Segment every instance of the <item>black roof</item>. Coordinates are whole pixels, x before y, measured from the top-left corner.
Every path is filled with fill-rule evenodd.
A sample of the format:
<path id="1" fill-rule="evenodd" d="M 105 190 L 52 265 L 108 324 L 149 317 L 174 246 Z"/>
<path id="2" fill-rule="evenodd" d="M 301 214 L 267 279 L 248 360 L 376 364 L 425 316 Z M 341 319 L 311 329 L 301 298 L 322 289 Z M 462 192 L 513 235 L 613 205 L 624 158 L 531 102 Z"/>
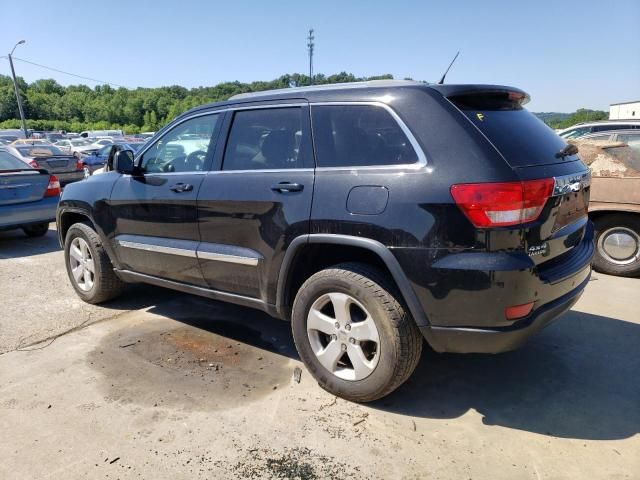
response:
<path id="1" fill-rule="evenodd" d="M 371 81 L 318 85 L 311 86 L 288 88 L 245 93 L 232 96 L 229 100 L 202 105 L 188 111 L 184 115 L 201 110 L 255 102 L 308 100 L 309 101 L 344 101 L 347 96 L 354 101 L 362 101 L 379 99 L 382 90 L 405 89 L 426 89 L 438 92 L 446 97 L 477 92 L 491 93 L 498 92 L 512 92 L 524 95 L 528 100 L 529 96 L 526 92 L 514 87 L 498 85 L 472 84 L 427 84 L 422 82 L 403 80 L 373 80 Z"/>

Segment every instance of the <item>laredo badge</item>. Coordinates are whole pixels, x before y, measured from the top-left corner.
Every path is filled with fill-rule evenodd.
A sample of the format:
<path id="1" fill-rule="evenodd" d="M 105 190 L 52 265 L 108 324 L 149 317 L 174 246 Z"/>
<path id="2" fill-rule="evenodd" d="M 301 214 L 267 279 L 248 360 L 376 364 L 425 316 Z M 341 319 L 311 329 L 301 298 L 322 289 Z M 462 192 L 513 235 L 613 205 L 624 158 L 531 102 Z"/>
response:
<path id="1" fill-rule="evenodd" d="M 547 242 L 544 243 L 540 245 L 537 245 L 529 246 L 527 250 L 528 255 L 531 257 L 541 255 L 546 257 L 549 253 L 549 246 Z"/>

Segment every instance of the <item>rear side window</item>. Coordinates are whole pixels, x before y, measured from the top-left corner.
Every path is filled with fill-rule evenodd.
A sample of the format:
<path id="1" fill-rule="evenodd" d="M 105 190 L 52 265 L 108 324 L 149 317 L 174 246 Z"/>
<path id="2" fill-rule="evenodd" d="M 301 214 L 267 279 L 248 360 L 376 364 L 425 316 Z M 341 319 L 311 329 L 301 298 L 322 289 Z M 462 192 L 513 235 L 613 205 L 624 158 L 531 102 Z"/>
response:
<path id="1" fill-rule="evenodd" d="M 542 121 L 521 106 L 522 96 L 511 92 L 476 94 L 464 95 L 448 98 L 457 107 L 461 110 L 498 150 L 512 167 L 520 167 L 550 164 L 565 161 L 578 160 L 577 156 L 566 157 L 563 159 L 556 155 L 567 146 L 566 142 Z"/>
<path id="2" fill-rule="evenodd" d="M 372 105 L 321 105 L 312 107 L 312 121 L 317 163 L 319 167 L 346 167 L 412 164 L 418 162 L 418 157 L 409 140 L 394 118 L 385 108 Z"/>
<path id="3" fill-rule="evenodd" d="M 243 110 L 235 112 L 225 151 L 222 169 L 227 171 L 232 170 L 254 170 L 303 168 L 305 164 L 304 157 L 307 153 L 303 139 L 303 110 L 299 107 L 283 107 L 278 108 Z"/>

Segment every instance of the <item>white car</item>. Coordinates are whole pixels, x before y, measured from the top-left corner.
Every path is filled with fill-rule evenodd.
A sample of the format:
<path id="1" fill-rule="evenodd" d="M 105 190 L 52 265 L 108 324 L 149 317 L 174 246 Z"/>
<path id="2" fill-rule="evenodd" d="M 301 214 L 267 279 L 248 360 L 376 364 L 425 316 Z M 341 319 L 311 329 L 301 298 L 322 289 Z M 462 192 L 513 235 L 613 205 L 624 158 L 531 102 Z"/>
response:
<path id="1" fill-rule="evenodd" d="M 75 139 L 67 139 L 58 141 L 54 145 L 61 149 L 63 152 L 67 153 L 72 154 L 79 158 L 88 155 L 102 147 L 102 145 L 95 145 L 92 141 L 81 138 Z"/>
<path id="2" fill-rule="evenodd" d="M 640 120 L 629 120 L 611 121 L 606 120 L 602 121 L 585 122 L 574 125 L 558 132 L 559 136 L 566 139 L 573 138 L 580 138 L 585 135 L 598 132 L 606 131 L 621 130 L 640 129 Z"/>

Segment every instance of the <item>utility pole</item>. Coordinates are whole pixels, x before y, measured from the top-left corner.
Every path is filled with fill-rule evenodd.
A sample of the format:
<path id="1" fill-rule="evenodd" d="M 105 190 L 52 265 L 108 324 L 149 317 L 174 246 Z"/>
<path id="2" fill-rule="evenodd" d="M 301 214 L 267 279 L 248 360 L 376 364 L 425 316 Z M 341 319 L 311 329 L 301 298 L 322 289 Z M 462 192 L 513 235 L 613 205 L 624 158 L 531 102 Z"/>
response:
<path id="1" fill-rule="evenodd" d="M 314 41 L 314 29 L 310 29 L 307 40 L 309 40 L 307 44 L 309 57 L 309 73 L 310 85 L 313 85 L 313 63 Z"/>
<path id="2" fill-rule="evenodd" d="M 12 57 L 13 52 L 14 52 L 18 45 L 24 44 L 26 40 L 21 40 L 13 47 L 12 51 L 8 55 L 14 86 L 16 98 L 20 115 L 22 126 L 25 135 L 25 139 L 29 137 L 27 129 L 26 121 L 23 108 L 19 89 L 16 78 Z"/>

